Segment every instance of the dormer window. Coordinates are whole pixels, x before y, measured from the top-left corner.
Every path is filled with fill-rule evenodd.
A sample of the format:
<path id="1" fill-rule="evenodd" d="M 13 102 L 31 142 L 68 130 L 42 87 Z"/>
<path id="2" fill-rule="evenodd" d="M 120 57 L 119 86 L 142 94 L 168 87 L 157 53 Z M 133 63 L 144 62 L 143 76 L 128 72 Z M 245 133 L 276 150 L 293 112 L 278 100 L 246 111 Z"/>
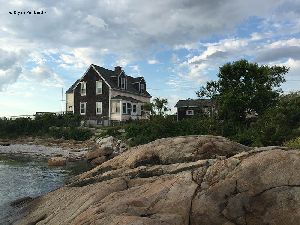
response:
<path id="1" fill-rule="evenodd" d="M 145 84 L 140 84 L 140 92 L 144 92 L 145 90 Z"/>
<path id="2" fill-rule="evenodd" d="M 81 96 L 85 96 L 86 94 L 86 82 L 81 82 L 81 89 L 80 90 Z"/>
<path id="3" fill-rule="evenodd" d="M 121 89 L 126 89 L 126 78 L 125 77 L 121 77 L 121 80 L 120 85 Z"/>

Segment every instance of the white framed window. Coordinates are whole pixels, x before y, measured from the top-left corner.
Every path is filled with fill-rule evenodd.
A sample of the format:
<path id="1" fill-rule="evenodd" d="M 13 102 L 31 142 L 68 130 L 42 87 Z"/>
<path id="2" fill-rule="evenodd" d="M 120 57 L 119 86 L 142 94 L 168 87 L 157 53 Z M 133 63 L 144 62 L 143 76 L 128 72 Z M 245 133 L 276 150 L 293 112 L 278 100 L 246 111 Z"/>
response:
<path id="1" fill-rule="evenodd" d="M 97 115 L 102 114 L 102 102 L 96 102 L 96 113 Z"/>
<path id="2" fill-rule="evenodd" d="M 96 81 L 96 94 L 102 94 L 102 81 Z"/>
<path id="3" fill-rule="evenodd" d="M 136 114 L 137 112 L 137 106 L 138 105 L 134 104 L 132 106 L 132 113 Z"/>
<path id="4" fill-rule="evenodd" d="M 194 115 L 194 110 L 186 110 L 186 115 Z"/>
<path id="5" fill-rule="evenodd" d="M 86 82 L 81 82 L 81 84 L 80 82 L 81 86 L 80 90 L 81 96 L 85 96 L 86 94 Z"/>
<path id="6" fill-rule="evenodd" d="M 131 103 L 127 103 L 127 114 L 131 115 L 132 110 L 132 106 Z"/>
<path id="7" fill-rule="evenodd" d="M 86 113 L 86 102 L 80 102 L 80 113 L 81 115 L 85 115 Z"/>
<path id="8" fill-rule="evenodd" d="M 145 91 L 145 84 L 140 84 L 140 91 L 143 92 Z"/>
<path id="9" fill-rule="evenodd" d="M 127 114 L 127 103 L 122 103 L 122 114 Z"/>
<path id="10" fill-rule="evenodd" d="M 119 102 L 112 102 L 111 107 L 111 112 L 114 113 L 119 113 L 120 111 L 120 106 Z"/>
<path id="11" fill-rule="evenodd" d="M 126 78 L 125 77 L 121 77 L 121 86 L 120 84 L 121 88 L 122 89 L 126 89 Z"/>

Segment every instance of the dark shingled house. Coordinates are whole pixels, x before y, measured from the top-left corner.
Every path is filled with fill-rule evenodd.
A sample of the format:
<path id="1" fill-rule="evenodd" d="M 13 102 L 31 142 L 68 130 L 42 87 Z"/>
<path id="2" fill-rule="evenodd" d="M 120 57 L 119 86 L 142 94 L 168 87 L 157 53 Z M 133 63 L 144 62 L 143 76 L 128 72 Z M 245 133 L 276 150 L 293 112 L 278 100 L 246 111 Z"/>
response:
<path id="1" fill-rule="evenodd" d="M 190 117 L 199 115 L 204 114 L 211 116 L 214 113 L 216 113 L 216 110 L 214 105 L 210 99 L 188 99 L 186 100 L 180 100 L 176 103 L 175 107 L 177 108 L 177 119 L 178 121 L 183 119 L 186 118 L 190 118 Z"/>
<path id="2" fill-rule="evenodd" d="M 92 64 L 81 78 L 76 81 L 66 92 L 66 111 L 82 115 L 91 123 L 108 125 L 115 121 L 125 121 L 131 119 L 135 120 L 138 119 L 144 119 L 147 117 L 143 112 L 143 105 L 150 102 L 151 95 L 146 91 L 146 80 L 142 77 L 136 77 L 136 78 L 126 75 L 120 66 L 118 66 L 113 70 L 106 69 Z"/>

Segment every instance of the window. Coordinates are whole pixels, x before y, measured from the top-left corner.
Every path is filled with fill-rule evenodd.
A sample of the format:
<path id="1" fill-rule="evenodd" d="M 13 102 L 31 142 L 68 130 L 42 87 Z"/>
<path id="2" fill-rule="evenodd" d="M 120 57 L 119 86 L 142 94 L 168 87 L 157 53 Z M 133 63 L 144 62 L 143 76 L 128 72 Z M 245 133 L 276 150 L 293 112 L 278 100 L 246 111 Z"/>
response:
<path id="1" fill-rule="evenodd" d="M 186 115 L 194 115 L 194 110 L 187 110 L 186 113 Z"/>
<path id="2" fill-rule="evenodd" d="M 132 112 L 135 114 L 137 111 L 137 106 L 138 105 L 134 104 L 132 106 Z"/>
<path id="3" fill-rule="evenodd" d="M 102 102 L 96 102 L 96 114 L 102 114 Z"/>
<path id="4" fill-rule="evenodd" d="M 120 106 L 119 102 L 112 102 L 111 111 L 113 113 L 119 113 L 120 111 Z"/>
<path id="5" fill-rule="evenodd" d="M 144 107 L 145 106 L 141 105 L 141 115 L 145 114 L 144 113 Z"/>
<path id="6" fill-rule="evenodd" d="M 80 113 L 81 115 L 85 115 L 86 113 L 86 102 L 80 102 Z"/>
<path id="7" fill-rule="evenodd" d="M 121 77 L 121 89 L 126 89 L 126 80 L 124 76 L 122 79 Z"/>
<path id="8" fill-rule="evenodd" d="M 85 96 L 86 94 L 86 82 L 81 82 L 81 89 L 80 90 L 81 96 Z"/>
<path id="9" fill-rule="evenodd" d="M 132 106 L 131 103 L 127 103 L 127 114 L 131 115 Z"/>
<path id="10" fill-rule="evenodd" d="M 144 92 L 145 88 L 145 84 L 140 84 L 140 92 Z"/>
<path id="11" fill-rule="evenodd" d="M 102 94 L 102 81 L 96 81 L 96 94 Z"/>
<path id="12" fill-rule="evenodd" d="M 127 114 L 127 106 L 126 108 L 127 104 L 126 103 L 122 103 L 122 114 Z"/>

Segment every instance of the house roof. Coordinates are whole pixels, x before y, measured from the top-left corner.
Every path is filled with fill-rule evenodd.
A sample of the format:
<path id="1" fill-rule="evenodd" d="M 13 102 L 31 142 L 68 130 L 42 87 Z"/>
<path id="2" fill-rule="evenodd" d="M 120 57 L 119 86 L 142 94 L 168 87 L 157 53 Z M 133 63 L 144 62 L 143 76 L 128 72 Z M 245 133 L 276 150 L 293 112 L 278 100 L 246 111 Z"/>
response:
<path id="1" fill-rule="evenodd" d="M 180 100 L 176 103 L 175 107 L 179 108 L 182 107 L 207 107 L 212 106 L 212 102 L 211 99 L 189 99 L 185 100 Z"/>
<path id="2" fill-rule="evenodd" d="M 136 103 L 140 103 L 142 102 L 138 100 L 131 97 L 124 96 L 118 95 L 116 96 L 111 98 L 112 100 L 116 99 L 114 100 L 121 100 L 130 101 Z"/>
<path id="3" fill-rule="evenodd" d="M 124 92 L 129 92 L 135 94 L 144 96 L 148 97 L 152 97 L 151 96 L 146 90 L 144 93 L 140 93 L 138 89 L 136 89 L 133 85 L 133 83 L 141 81 L 141 80 L 145 78 L 141 77 L 137 77 L 135 78 L 127 75 L 123 72 L 126 75 L 127 79 L 127 89 L 125 90 L 120 88 L 116 82 L 111 78 L 114 76 L 116 76 L 115 71 L 109 70 L 99 66 L 93 64 L 94 67 L 101 75 L 111 87 L 111 88 Z"/>
<path id="4" fill-rule="evenodd" d="M 66 92 L 67 93 L 72 93 L 74 88 L 75 88 L 80 81 L 80 79 L 79 79 L 75 81 L 72 85 Z"/>
<path id="5" fill-rule="evenodd" d="M 122 71 L 126 76 L 127 78 L 127 89 L 125 90 L 120 88 L 116 82 L 114 81 L 113 77 L 115 77 L 118 75 L 114 72 L 116 71 L 111 70 L 92 64 L 93 65 L 89 68 L 93 67 L 103 78 L 109 85 L 112 89 L 121 91 L 122 92 L 127 92 L 151 98 L 151 96 L 146 90 L 144 93 L 140 93 L 140 91 L 139 90 L 135 88 L 133 84 L 136 82 L 139 82 L 145 78 L 141 77 L 137 77 L 135 78 L 127 75 Z M 78 79 L 67 91 L 66 93 L 71 93 L 80 81 L 80 79 Z"/>

